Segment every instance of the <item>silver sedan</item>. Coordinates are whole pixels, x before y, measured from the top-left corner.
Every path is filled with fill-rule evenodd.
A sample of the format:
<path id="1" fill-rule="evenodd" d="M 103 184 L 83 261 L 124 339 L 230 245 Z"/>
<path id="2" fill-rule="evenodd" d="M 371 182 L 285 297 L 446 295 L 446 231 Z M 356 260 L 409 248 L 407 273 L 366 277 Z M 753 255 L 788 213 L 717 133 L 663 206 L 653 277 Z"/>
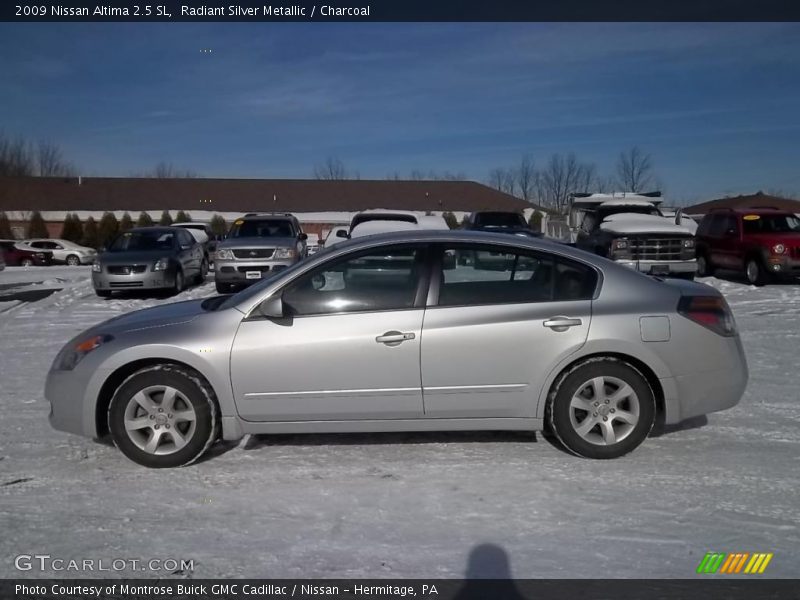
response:
<path id="1" fill-rule="evenodd" d="M 549 429 L 567 450 L 587 458 L 617 458 L 642 444 L 656 421 L 670 423 L 735 406 L 742 396 L 748 376 L 744 353 L 729 306 L 715 289 L 698 283 L 650 278 L 598 256 L 545 240 L 479 232 L 421 230 L 365 237 L 339 244 L 237 294 L 171 304 L 123 315 L 89 329 L 66 344 L 56 358 L 47 377 L 46 395 L 51 405 L 50 421 L 56 429 L 92 437 L 110 435 L 120 450 L 133 461 L 152 468 L 190 464 L 220 437 L 231 441 L 248 434 L 309 432 Z M 462 255 L 476 258 L 468 265 L 457 259 Z"/>

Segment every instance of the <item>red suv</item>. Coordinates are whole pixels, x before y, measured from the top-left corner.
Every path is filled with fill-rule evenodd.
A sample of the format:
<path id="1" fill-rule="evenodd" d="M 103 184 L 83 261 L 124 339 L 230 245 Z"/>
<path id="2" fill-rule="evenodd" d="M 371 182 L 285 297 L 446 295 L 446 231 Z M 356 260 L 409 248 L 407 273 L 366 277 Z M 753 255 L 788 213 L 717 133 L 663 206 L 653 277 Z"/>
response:
<path id="1" fill-rule="evenodd" d="M 752 285 L 763 285 L 773 278 L 800 275 L 800 218 L 791 212 L 767 208 L 715 209 L 704 216 L 696 232 L 697 264 L 699 276 L 712 276 L 717 268 L 742 272 Z"/>

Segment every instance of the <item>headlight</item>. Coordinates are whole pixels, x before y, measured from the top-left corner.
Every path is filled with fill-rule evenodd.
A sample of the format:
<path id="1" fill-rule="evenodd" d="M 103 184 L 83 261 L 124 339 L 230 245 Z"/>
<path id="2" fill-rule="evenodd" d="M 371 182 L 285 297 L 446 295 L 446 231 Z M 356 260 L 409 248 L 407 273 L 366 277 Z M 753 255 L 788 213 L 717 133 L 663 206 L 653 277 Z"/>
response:
<path id="1" fill-rule="evenodd" d="M 74 369 L 77 364 L 88 354 L 103 344 L 113 340 L 113 336 L 109 335 L 96 335 L 79 342 L 72 346 L 65 346 L 59 353 L 54 362 L 54 368 L 57 370 L 69 371 Z"/>
<path id="2" fill-rule="evenodd" d="M 160 259 L 153 264 L 153 271 L 163 271 L 168 269 L 169 265 L 169 258 L 164 257 Z"/>
<path id="3" fill-rule="evenodd" d="M 786 249 L 784 245 L 782 244 L 777 244 L 772 247 L 772 252 L 775 254 L 782 254 L 784 253 Z"/>
<path id="4" fill-rule="evenodd" d="M 695 247 L 695 240 L 693 239 L 685 239 L 683 242 L 683 247 L 687 249 L 690 249 Z"/>
<path id="5" fill-rule="evenodd" d="M 220 260 L 233 260 L 234 256 L 232 250 L 228 249 L 218 249 L 215 255 L 215 259 Z"/>
<path id="6" fill-rule="evenodd" d="M 297 255 L 295 248 L 277 248 L 274 254 L 274 258 L 279 259 L 289 259 L 293 258 Z"/>
<path id="7" fill-rule="evenodd" d="M 92 265 L 92 271 L 98 273 L 102 271 L 102 267 L 100 263 L 98 262 L 94 262 Z"/>

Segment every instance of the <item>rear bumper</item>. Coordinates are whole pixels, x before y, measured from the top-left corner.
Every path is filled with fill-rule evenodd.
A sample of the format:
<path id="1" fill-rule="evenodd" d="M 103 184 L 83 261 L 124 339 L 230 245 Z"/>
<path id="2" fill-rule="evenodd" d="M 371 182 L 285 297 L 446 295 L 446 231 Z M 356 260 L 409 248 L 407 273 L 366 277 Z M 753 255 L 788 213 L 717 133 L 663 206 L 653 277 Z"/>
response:
<path id="1" fill-rule="evenodd" d="M 623 265 L 643 273 L 654 274 L 665 274 L 678 273 L 682 274 L 691 273 L 695 273 L 697 269 L 696 259 L 684 260 L 663 261 L 653 260 L 640 260 L 620 259 L 615 261 L 619 264 Z"/>
<path id="2" fill-rule="evenodd" d="M 739 403 L 745 391 L 749 376 L 748 366 L 740 338 L 726 338 L 725 347 L 717 349 L 728 367 L 679 375 L 660 380 L 665 394 L 666 406 L 665 423 L 670 424 L 677 423 L 690 418 L 732 408 Z"/>

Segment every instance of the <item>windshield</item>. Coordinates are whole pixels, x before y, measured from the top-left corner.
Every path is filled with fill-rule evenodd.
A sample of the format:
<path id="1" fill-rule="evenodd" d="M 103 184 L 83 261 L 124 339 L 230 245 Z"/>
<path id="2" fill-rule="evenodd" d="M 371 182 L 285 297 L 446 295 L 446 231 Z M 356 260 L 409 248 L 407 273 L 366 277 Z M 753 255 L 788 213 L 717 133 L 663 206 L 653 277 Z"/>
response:
<path id="1" fill-rule="evenodd" d="M 476 220 L 476 225 L 484 227 L 525 227 L 526 225 L 523 215 L 512 213 L 485 213 L 477 215 Z"/>
<path id="2" fill-rule="evenodd" d="M 285 238 L 288 237 L 295 237 L 294 231 L 290 221 L 282 219 L 251 219 L 247 220 L 237 220 L 234 224 L 228 236 L 229 238 L 252 237 Z"/>
<path id="3" fill-rule="evenodd" d="M 173 232 L 160 230 L 152 231 L 136 231 L 126 232 L 117 237 L 107 250 L 110 252 L 139 251 L 162 250 L 171 250 L 174 246 L 175 236 Z"/>
<path id="4" fill-rule="evenodd" d="M 778 215 L 747 215 L 743 216 L 743 224 L 744 232 L 749 234 L 770 233 L 800 233 L 800 218 L 792 214 L 782 214 Z"/>
<path id="5" fill-rule="evenodd" d="M 655 206 L 618 205 L 620 206 L 603 207 L 598 210 L 601 220 L 603 220 L 610 216 L 618 214 L 638 214 L 658 216 L 663 216 Z"/>

